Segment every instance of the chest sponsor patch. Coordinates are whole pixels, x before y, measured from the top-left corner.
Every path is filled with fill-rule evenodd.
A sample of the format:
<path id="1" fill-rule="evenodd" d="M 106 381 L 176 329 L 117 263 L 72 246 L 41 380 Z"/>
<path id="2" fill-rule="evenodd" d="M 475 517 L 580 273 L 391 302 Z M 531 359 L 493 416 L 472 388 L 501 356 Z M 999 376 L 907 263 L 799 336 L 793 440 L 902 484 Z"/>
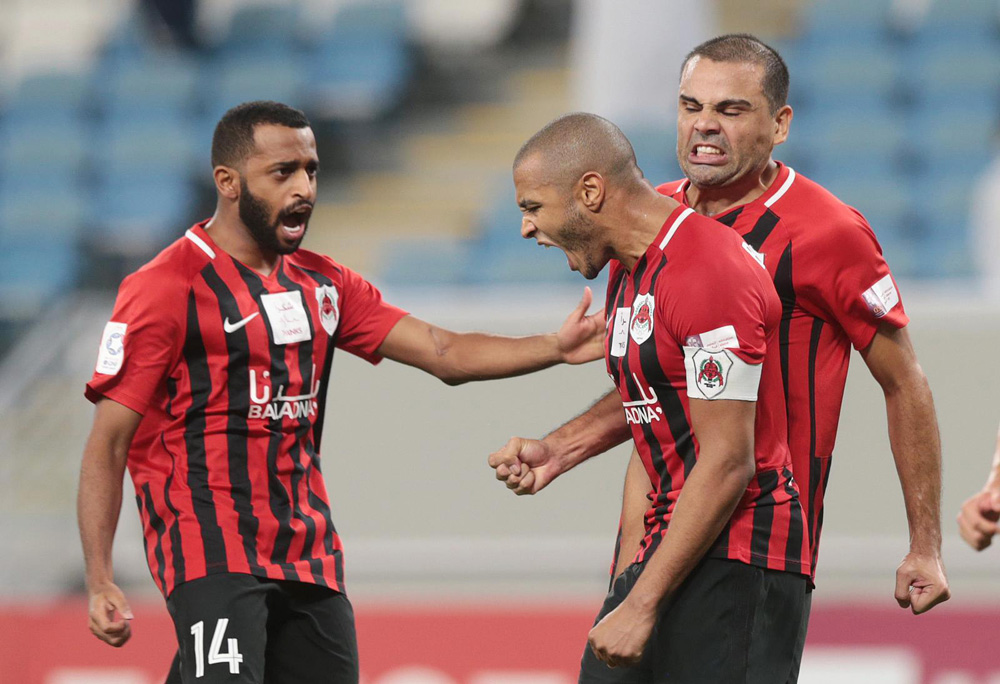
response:
<path id="1" fill-rule="evenodd" d="M 322 285 L 315 290 L 316 295 L 321 324 L 328 334 L 332 336 L 335 332 L 339 321 L 339 294 L 337 288 L 331 285 Z"/>
<path id="2" fill-rule="evenodd" d="M 891 275 L 886 275 L 872 286 L 862 293 L 862 297 L 871 312 L 875 318 L 882 318 L 899 303 L 899 294 L 893 281 Z"/>
<path id="3" fill-rule="evenodd" d="M 300 291 L 291 291 L 262 295 L 261 300 L 272 331 L 274 344 L 290 344 L 310 340 L 311 336 L 309 321 L 303 303 Z"/>
<path id="4" fill-rule="evenodd" d="M 726 325 L 697 335 L 692 335 L 687 338 L 685 342 L 685 346 L 705 348 L 708 351 L 719 351 L 724 349 L 739 348 L 739 341 L 734 326 L 730 325 Z"/>
<path id="5" fill-rule="evenodd" d="M 639 294 L 634 300 L 632 308 L 632 317 L 629 330 L 631 336 L 635 343 L 640 345 L 646 341 L 652 335 L 655 309 L 655 300 L 651 294 Z"/>
<path id="6" fill-rule="evenodd" d="M 616 308 L 611 335 L 611 342 L 609 346 L 609 354 L 613 357 L 624 357 L 627 348 L 628 332 L 631 310 L 627 307 Z"/>
<path id="7" fill-rule="evenodd" d="M 103 333 L 95 369 L 97 373 L 107 375 L 116 375 L 121 368 L 124 360 L 124 341 L 127 328 L 127 323 L 110 321 L 106 325 Z"/>

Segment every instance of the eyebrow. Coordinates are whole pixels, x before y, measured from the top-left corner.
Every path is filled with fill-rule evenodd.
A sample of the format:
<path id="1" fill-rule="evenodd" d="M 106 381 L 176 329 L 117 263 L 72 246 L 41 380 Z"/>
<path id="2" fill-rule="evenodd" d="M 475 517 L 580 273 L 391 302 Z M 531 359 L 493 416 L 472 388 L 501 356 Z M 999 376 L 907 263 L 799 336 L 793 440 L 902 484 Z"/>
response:
<path id="1" fill-rule="evenodd" d="M 539 202 L 525 198 L 518 202 L 518 206 L 523 210 L 527 210 L 532 206 L 539 206 Z"/>
<path id="2" fill-rule="evenodd" d="M 307 167 L 311 167 L 315 169 L 319 168 L 319 160 L 311 159 L 303 164 L 301 161 L 295 160 L 290 160 L 274 162 L 269 166 L 269 170 L 290 169 L 296 169 L 303 166 Z"/>
<path id="3" fill-rule="evenodd" d="M 730 98 L 714 104 L 713 108 L 717 110 L 735 106 L 740 106 L 753 107 L 752 103 L 744 99 Z M 678 98 L 685 102 L 701 106 L 703 106 L 703 104 L 695 98 L 682 94 Z"/>

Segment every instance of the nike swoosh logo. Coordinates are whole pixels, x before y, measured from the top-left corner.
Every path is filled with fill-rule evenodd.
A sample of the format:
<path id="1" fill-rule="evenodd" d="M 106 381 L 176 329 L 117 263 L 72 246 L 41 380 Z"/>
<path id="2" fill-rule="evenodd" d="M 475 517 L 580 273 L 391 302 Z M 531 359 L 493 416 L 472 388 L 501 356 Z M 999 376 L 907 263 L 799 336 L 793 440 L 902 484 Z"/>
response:
<path id="1" fill-rule="evenodd" d="M 227 333 L 232 333 L 242 328 L 259 314 L 259 312 L 255 312 L 247 317 L 240 320 L 234 323 L 230 323 L 228 316 L 224 321 L 224 331 Z"/>

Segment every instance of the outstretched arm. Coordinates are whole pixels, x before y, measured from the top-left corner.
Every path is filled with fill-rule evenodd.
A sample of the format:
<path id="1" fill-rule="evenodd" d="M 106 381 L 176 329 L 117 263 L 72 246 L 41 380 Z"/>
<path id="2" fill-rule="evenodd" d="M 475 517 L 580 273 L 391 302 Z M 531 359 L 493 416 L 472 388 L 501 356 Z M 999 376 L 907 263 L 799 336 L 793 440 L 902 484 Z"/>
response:
<path id="1" fill-rule="evenodd" d="M 604 315 L 602 310 L 590 315 L 586 313 L 592 301 L 591 289 L 587 287 L 581 300 L 556 333 L 523 337 L 512 337 L 473 332 L 461 333 L 444 329 L 411 316 L 405 316 L 392 328 L 378 349 L 378 355 L 425 370 L 451 386 L 471 381 L 503 378 L 526 374 L 560 363 L 581 364 L 601 358 L 604 344 Z"/>
<path id="2" fill-rule="evenodd" d="M 965 501 L 958 516 L 959 529 L 962 537 L 973 549 L 980 551 L 991 545 L 993 537 L 997 534 L 1000 517 L 1000 430 L 998 430 L 997 440 L 990 473 L 982 490 Z"/>
<path id="3" fill-rule="evenodd" d="M 620 395 L 613 389 L 583 413 L 540 440 L 512 437 L 504 447 L 490 455 L 488 464 L 496 470 L 496 476 L 518 495 L 536 493 L 561 474 L 590 458 L 624 442 L 631 436 L 622 407 Z"/>
<path id="4" fill-rule="evenodd" d="M 139 413 L 108 399 L 103 399 L 96 404 L 93 426 L 84 450 L 81 467 L 78 495 L 78 521 L 86 569 L 86 585 L 89 596 L 89 623 L 91 632 L 100 639 L 115 647 L 123 645 L 131 636 L 129 621 L 133 617 L 123 593 L 115 584 L 112 563 L 112 546 L 122 502 L 122 484 L 129 446 L 142 417 Z M 114 619 L 117 611 L 119 619 Z"/>
<path id="5" fill-rule="evenodd" d="M 941 447 L 933 400 L 927 380 L 918 362 L 906 328 L 897 329 L 883 323 L 870 345 L 861 353 L 872 374 L 883 389 L 886 403 L 890 442 L 904 498 L 910 534 L 910 550 L 898 568 L 895 595 L 900 606 L 919 614 L 948 599 L 950 594 L 941 558 L 940 496 L 941 488 Z"/>

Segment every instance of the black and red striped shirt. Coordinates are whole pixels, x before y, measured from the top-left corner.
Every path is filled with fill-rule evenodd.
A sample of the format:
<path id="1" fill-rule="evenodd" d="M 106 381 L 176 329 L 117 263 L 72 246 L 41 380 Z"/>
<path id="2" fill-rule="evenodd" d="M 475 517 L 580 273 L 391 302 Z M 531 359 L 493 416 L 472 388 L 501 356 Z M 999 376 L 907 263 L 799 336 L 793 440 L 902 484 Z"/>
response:
<path id="1" fill-rule="evenodd" d="M 779 331 L 781 369 L 787 409 L 789 441 L 795 478 L 800 485 L 808 526 L 814 574 L 818 555 L 823 519 L 823 503 L 838 424 L 852 345 L 861 351 L 871 343 L 881 322 L 899 328 L 909 323 L 899 293 L 873 231 L 861 214 L 815 183 L 780 163 L 778 174 L 765 193 L 753 201 L 712 217 L 733 229 L 761 255 L 782 302 L 782 319 Z M 663 183 L 657 190 L 686 205 L 688 180 Z"/>
<path id="2" fill-rule="evenodd" d="M 778 362 L 777 330 L 781 314 L 781 305 L 767 274 L 739 236 L 721 225 L 681 206 L 670 215 L 659 234 L 630 272 L 617 261 L 612 262 L 606 306 L 608 322 L 606 353 L 609 374 L 619 391 L 638 452 L 650 480 L 652 505 L 645 515 L 645 532 L 636 561 L 646 560 L 662 542 L 684 483 L 698 459 L 698 442 L 690 421 L 690 397 L 757 401 L 755 428 L 755 474 L 739 504 L 708 555 L 779 570 L 809 574 L 809 556 L 804 519 L 792 473 L 785 428 L 785 413 Z"/>
<path id="3" fill-rule="evenodd" d="M 332 357 L 337 346 L 377 364 L 377 348 L 405 312 L 383 302 L 380 293 L 357 274 L 321 255 L 302 250 L 283 257 L 267 277 L 247 267 L 216 246 L 202 222 L 123 282 L 100 348 L 97 367 L 85 393 L 92 402 L 105 397 L 143 414 L 127 458 L 142 520 L 148 564 L 157 586 L 167 596 L 181 583 L 221 571 L 313 583 L 344 591 L 342 546 L 331 520 L 329 500 L 320 470 L 320 442 Z"/>

